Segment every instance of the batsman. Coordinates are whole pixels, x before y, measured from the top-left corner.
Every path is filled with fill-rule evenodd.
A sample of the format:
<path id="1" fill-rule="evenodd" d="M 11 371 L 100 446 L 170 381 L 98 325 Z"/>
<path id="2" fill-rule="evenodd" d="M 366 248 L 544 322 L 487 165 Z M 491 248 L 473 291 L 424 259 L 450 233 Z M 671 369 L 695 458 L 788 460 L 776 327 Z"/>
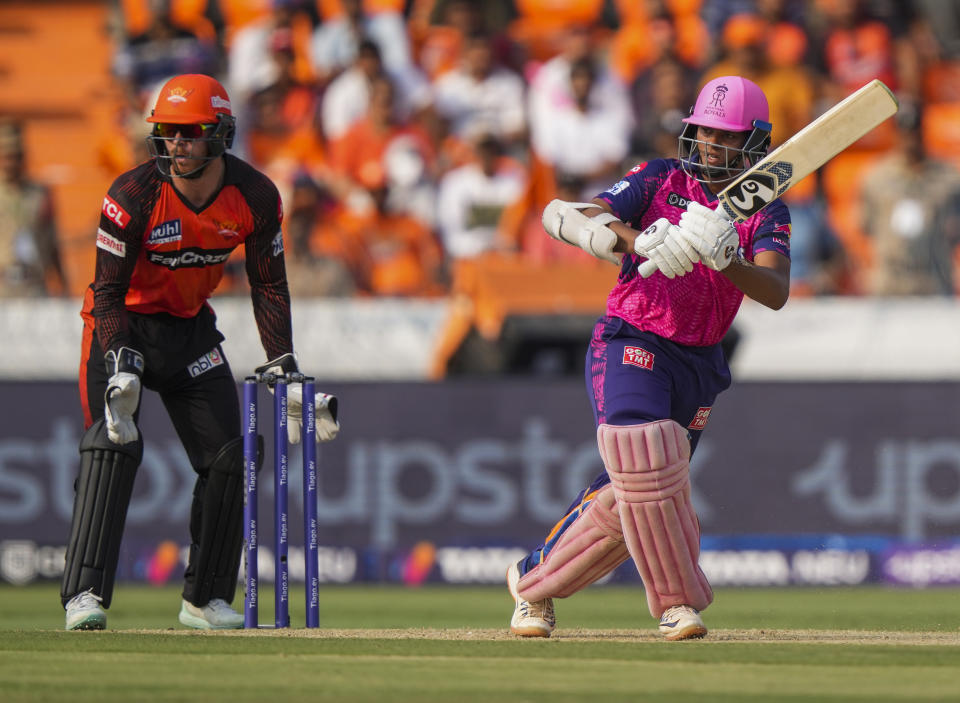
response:
<path id="1" fill-rule="evenodd" d="M 68 630 L 100 630 L 106 628 L 106 610 L 111 603 L 124 525 L 144 444 L 139 420 L 142 388 L 158 393 L 196 474 L 189 524 L 189 549 L 178 621 L 196 629 L 242 628 L 243 616 L 232 608 L 242 548 L 242 492 L 243 456 L 239 399 L 235 380 L 221 346 L 223 339 L 208 301 L 223 276 L 228 257 L 242 244 L 256 325 L 268 360 L 258 371 L 296 372 L 289 295 L 285 272 L 281 201 L 276 185 L 246 162 L 229 154 L 236 126 L 228 95 L 220 83 L 210 76 L 190 74 L 173 77 L 162 88 L 148 121 L 153 127 L 146 141 L 152 158 L 115 179 L 104 198 L 96 238 L 95 276 L 85 295 L 81 315 L 84 323 L 78 384 L 86 429 L 80 443 L 80 464 L 61 592 Z M 331 440 L 339 432 L 336 397 L 316 394 L 316 434 L 319 441 Z M 291 441 L 300 441 L 302 398 L 301 384 L 290 384 L 287 422 Z"/>
<path id="2" fill-rule="evenodd" d="M 552 237 L 621 266 L 619 275 L 589 343 L 584 374 L 596 421 L 599 450 L 605 469 L 573 502 L 542 544 L 507 570 L 507 585 L 515 602 L 510 631 L 524 637 L 548 637 L 557 623 L 552 599 L 570 596 L 632 558 L 644 585 L 649 610 L 667 641 L 702 637 L 708 633 L 700 614 L 713 600 L 712 588 L 698 565 L 700 529 L 690 494 L 690 461 L 719 393 L 729 387 L 732 377 L 720 343 L 746 295 L 771 309 L 780 309 L 789 298 L 790 224 L 788 209 L 779 198 L 744 222 L 733 223 L 717 208 L 717 193 L 767 153 L 772 133 L 766 97 L 757 85 L 737 75 L 713 79 L 703 87 L 679 137 L 678 158 L 653 160 L 635 166 L 618 182 L 588 203 L 552 201 L 543 212 L 543 226 Z M 649 259 L 658 270 L 646 279 L 637 269 Z"/>

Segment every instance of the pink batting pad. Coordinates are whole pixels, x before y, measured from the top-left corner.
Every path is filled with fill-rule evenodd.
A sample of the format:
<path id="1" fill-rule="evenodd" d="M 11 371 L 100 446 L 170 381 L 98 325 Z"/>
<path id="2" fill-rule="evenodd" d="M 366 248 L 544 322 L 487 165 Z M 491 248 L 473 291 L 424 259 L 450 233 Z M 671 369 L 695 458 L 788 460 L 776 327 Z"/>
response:
<path id="1" fill-rule="evenodd" d="M 524 575 L 518 582 L 518 593 L 523 600 L 536 601 L 546 598 L 560 598 L 567 597 L 593 583 L 610 572 L 630 557 L 623 539 L 621 521 L 612 486 L 607 485 L 597 491 L 587 508 L 562 534 L 543 562 Z"/>
<path id="2" fill-rule="evenodd" d="M 690 499 L 689 465 L 690 447 L 685 430 L 671 419 L 632 426 L 614 426 L 603 424 L 598 427 L 598 445 L 616 496 L 625 542 L 645 586 L 650 614 L 657 618 L 670 606 L 687 605 L 701 611 L 713 601 L 712 588 L 698 565 L 700 533 L 699 523 Z"/>

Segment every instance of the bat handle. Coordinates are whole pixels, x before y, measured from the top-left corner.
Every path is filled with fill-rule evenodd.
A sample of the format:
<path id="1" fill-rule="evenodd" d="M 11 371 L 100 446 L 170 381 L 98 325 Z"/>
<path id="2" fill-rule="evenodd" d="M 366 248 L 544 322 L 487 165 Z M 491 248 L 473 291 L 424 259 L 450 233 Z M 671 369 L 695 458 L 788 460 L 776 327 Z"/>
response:
<path id="1" fill-rule="evenodd" d="M 650 260 L 645 260 L 639 267 L 639 273 L 641 277 L 645 279 L 648 278 L 658 271 L 658 266 L 654 262 Z"/>

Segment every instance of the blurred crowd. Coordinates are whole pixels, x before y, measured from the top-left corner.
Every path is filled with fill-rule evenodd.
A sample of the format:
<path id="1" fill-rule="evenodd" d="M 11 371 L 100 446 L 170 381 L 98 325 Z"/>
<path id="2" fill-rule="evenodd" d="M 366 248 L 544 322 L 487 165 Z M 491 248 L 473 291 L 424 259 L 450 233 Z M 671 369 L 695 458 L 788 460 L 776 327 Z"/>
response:
<path id="1" fill-rule="evenodd" d="M 144 120 L 160 84 L 173 73 L 200 72 L 217 76 L 228 89 L 239 124 L 233 151 L 271 176 L 283 193 L 289 277 L 294 296 L 443 296 L 455 288 L 462 265 L 492 256 L 521 258 L 536 267 L 583 254 L 543 235 L 539 214 L 549 199 L 588 200 L 644 159 L 676 156 L 679 128 L 702 83 L 717 75 L 738 74 L 759 83 L 770 100 L 774 147 L 869 79 L 881 78 L 901 100 L 901 112 L 785 195 L 792 213 L 793 295 L 955 295 L 960 268 L 960 4 L 933 0 L 148 0 L 117 0 L 113 11 L 114 79 L 122 88 L 121 129 L 102 137 L 102 166 L 116 175 L 146 158 Z M 32 260 L 56 260 L 39 234 Z M 240 263 L 224 285 L 238 292 L 245 286 Z M 0 208 L 13 185 L 7 168 L 0 189 Z"/>

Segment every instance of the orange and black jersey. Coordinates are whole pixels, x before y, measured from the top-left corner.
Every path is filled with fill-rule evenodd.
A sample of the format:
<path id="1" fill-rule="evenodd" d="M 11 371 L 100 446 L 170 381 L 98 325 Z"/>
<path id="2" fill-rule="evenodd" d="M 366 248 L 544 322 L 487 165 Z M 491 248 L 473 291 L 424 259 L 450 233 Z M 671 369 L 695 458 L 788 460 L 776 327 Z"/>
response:
<path id="1" fill-rule="evenodd" d="M 98 340 L 103 350 L 115 350 L 130 343 L 126 311 L 143 314 L 164 313 L 185 319 L 199 314 L 222 278 L 226 261 L 241 242 L 245 248 L 245 268 L 250 285 L 255 319 L 268 359 L 293 351 L 289 292 L 286 277 L 281 229 L 282 205 L 277 188 L 267 177 L 239 158 L 226 154 L 223 184 L 208 203 L 197 208 L 177 193 L 170 178 L 161 175 L 152 159 L 117 177 L 104 198 L 98 232 L 95 280 L 86 294 L 83 315 L 95 319 Z"/>

